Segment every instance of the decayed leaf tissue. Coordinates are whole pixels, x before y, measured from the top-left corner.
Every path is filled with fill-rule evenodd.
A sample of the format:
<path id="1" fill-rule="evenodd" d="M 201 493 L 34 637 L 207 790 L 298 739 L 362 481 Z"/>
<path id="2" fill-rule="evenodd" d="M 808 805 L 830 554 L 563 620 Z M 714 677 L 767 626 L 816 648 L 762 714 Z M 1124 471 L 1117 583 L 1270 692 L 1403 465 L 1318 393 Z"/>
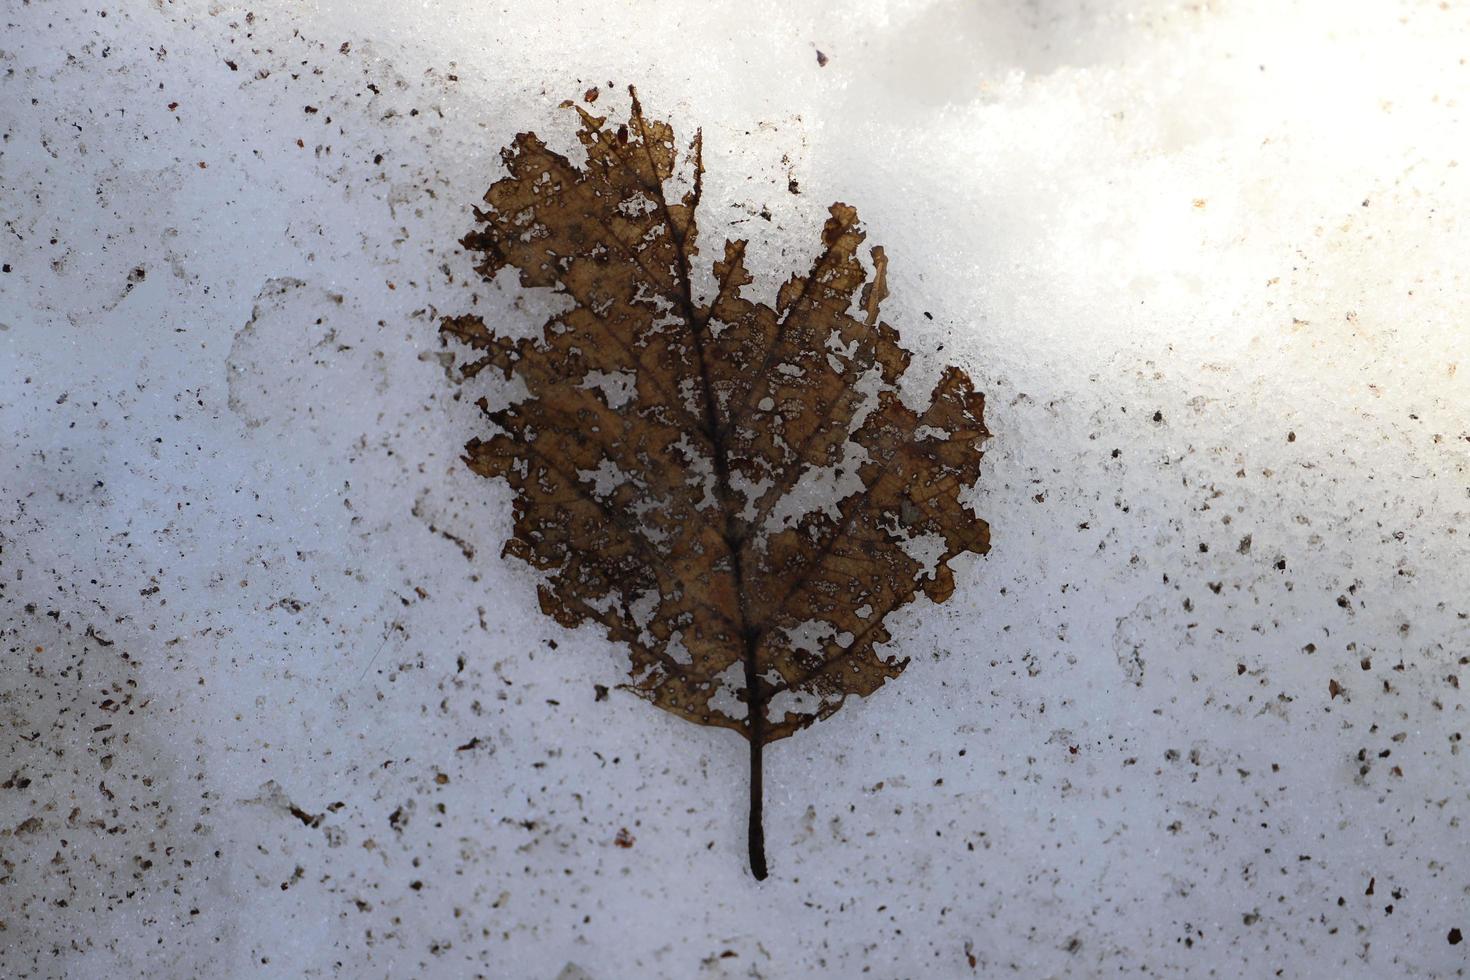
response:
<path id="1" fill-rule="evenodd" d="M 833 204 L 810 272 L 763 291 L 745 268 L 746 241 L 727 241 L 713 265 L 710 296 L 696 288 L 702 164 L 699 132 L 680 154 L 671 126 L 646 116 L 632 88 L 631 117 L 617 126 L 570 102 L 581 118 L 582 167 L 525 132 L 502 155 L 510 175 L 492 184 L 464 246 L 481 257 L 476 270 L 488 280 L 513 267 L 524 287 L 550 288 L 573 301 L 528 338 L 515 340 L 473 315 L 447 318 L 442 331 L 476 350 L 463 375 L 494 368 L 525 383 L 525 396 L 501 408 L 479 401 L 494 432 L 467 445 L 467 462 L 478 474 L 507 480 L 516 492 L 514 535 L 504 550 L 547 574 L 539 593 L 542 609 L 567 627 L 595 621 L 631 653 L 631 690 L 693 723 L 729 728 L 747 738 L 750 754 L 749 861 L 755 878 L 767 877 L 761 813 L 762 747 L 833 713 L 849 695 L 867 696 L 903 671 L 906 661 L 883 655 L 888 615 L 920 594 L 941 603 L 955 590 L 951 559 L 989 549 L 989 527 L 962 500 L 980 473 L 984 399 L 964 371 L 950 366 L 916 408 L 899 393 L 911 356 L 880 312 L 888 263 L 881 246 L 868 249 L 871 276 L 861 254 L 865 236 L 853 206 Z M 757 301 L 749 293 L 775 292 L 774 307 Z"/>

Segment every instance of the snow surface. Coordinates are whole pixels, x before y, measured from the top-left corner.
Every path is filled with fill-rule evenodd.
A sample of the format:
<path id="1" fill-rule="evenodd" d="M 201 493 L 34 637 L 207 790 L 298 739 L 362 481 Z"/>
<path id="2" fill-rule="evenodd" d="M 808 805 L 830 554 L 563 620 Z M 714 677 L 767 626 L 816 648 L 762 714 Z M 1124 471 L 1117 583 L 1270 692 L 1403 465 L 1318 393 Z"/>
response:
<path id="1" fill-rule="evenodd" d="M 496 977 L 1447 976 L 1464 973 L 1470 922 L 1463 665 L 1470 648 L 1467 293 L 1470 10 L 1434 2 L 665 2 L 1 2 L 0 26 L 0 976 Z M 684 134 L 703 126 L 709 171 L 704 235 L 748 235 L 758 282 L 806 263 L 831 200 L 854 202 L 891 261 L 886 310 L 929 377 L 957 362 L 988 392 L 992 441 L 976 506 L 994 527 L 993 553 L 959 568 L 959 592 L 942 608 L 917 602 L 896 619 L 893 652 L 914 658 L 903 678 L 767 754 L 769 881 L 757 885 L 744 866 L 745 749 L 731 733 L 688 725 L 619 691 L 623 658 L 591 629 L 568 633 L 538 613 L 533 572 L 497 556 L 509 529 L 509 491 L 468 474 L 457 452 L 480 425 L 449 378 L 435 314 L 477 308 L 504 322 L 526 322 L 547 299 L 475 282 L 456 243 L 512 134 L 529 128 L 569 150 L 573 122 L 554 105 L 596 83 L 617 113 L 628 81 Z"/>

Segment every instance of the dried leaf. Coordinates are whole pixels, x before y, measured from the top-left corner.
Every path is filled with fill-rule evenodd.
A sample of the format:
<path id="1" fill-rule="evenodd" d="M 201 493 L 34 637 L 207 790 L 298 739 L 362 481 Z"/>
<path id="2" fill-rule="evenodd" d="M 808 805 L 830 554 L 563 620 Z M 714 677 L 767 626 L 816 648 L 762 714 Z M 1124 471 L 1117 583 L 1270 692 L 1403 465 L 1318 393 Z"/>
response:
<path id="1" fill-rule="evenodd" d="M 572 301 L 528 339 L 496 334 L 476 315 L 446 318 L 441 330 L 479 352 L 462 370 L 467 378 L 491 367 L 524 383 L 525 395 L 500 409 L 478 403 L 499 431 L 468 443 L 466 460 L 475 473 L 508 481 L 516 493 L 514 534 L 504 550 L 547 574 L 539 592 L 542 610 L 569 628 L 594 621 L 631 653 L 631 689 L 662 708 L 698 724 L 727 727 L 748 739 L 751 759 L 750 861 L 756 878 L 766 877 L 761 818 L 761 748 L 833 713 L 852 695 L 867 696 L 907 664 L 880 654 L 887 616 L 922 593 L 941 603 L 953 593 L 952 557 L 988 551 L 989 528 L 959 499 L 980 475 L 984 399 L 960 368 L 946 368 L 923 407 L 909 408 L 897 390 L 911 358 L 878 310 L 888 293 L 884 250 L 871 248 L 872 281 L 858 254 L 865 237 L 852 206 L 833 204 L 811 272 L 786 280 L 771 307 L 746 296 L 745 241 L 726 241 L 704 298 L 696 291 L 697 210 L 702 188 L 701 136 L 697 133 L 681 166 L 671 126 L 646 117 L 632 88 L 631 118 L 616 126 L 576 105 L 586 160 L 580 167 L 526 132 L 501 154 L 510 175 L 492 185 L 464 247 L 481 257 L 476 270 L 488 280 L 513 267 L 523 287 L 548 288 Z"/>

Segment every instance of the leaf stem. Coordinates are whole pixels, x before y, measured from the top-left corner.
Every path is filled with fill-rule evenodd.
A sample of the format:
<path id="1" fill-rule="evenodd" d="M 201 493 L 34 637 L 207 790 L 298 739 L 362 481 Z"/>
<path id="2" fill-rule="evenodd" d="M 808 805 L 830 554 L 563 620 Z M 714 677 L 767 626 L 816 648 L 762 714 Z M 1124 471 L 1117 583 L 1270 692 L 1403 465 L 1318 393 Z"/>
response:
<path id="1" fill-rule="evenodd" d="M 748 837 L 749 862 L 752 874 L 758 880 L 764 880 L 768 873 L 764 849 L 762 752 L 765 739 L 765 704 L 760 695 L 762 685 L 760 681 L 754 647 L 760 641 L 748 635 L 745 662 L 746 686 L 748 693 L 748 738 L 750 750 L 750 763 Z"/>
<path id="2" fill-rule="evenodd" d="M 762 812 L 762 742 L 752 739 L 750 743 L 751 769 L 750 792 L 751 792 L 748 837 L 749 861 L 752 874 L 758 880 L 764 880 L 768 874 L 764 849 L 764 838 Z"/>

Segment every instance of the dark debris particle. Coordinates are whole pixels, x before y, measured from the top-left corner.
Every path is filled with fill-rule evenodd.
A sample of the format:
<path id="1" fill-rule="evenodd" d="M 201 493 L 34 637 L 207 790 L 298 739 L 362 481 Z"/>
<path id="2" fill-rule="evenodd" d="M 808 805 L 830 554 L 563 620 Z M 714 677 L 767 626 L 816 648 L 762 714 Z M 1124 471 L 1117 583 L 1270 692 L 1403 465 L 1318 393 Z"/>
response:
<path id="1" fill-rule="evenodd" d="M 290 814 L 311 829 L 320 826 L 325 814 L 310 814 L 300 807 L 292 803 L 289 808 Z"/>
<path id="2" fill-rule="evenodd" d="M 1457 927 L 1450 929 L 1447 936 L 1448 943 L 1451 945 L 1457 945 L 1461 943 L 1463 937 L 1460 929 Z"/>
<path id="3" fill-rule="evenodd" d="M 828 64 L 829 58 L 821 51 L 817 49 L 816 54 L 817 63 L 819 67 L 824 67 Z"/>
<path id="4" fill-rule="evenodd" d="M 609 689 L 606 685 L 596 684 L 594 685 L 595 701 L 605 701 L 608 697 Z"/>
<path id="5" fill-rule="evenodd" d="M 236 62 L 232 60 L 226 59 L 225 63 L 231 71 L 238 71 L 238 66 Z"/>

